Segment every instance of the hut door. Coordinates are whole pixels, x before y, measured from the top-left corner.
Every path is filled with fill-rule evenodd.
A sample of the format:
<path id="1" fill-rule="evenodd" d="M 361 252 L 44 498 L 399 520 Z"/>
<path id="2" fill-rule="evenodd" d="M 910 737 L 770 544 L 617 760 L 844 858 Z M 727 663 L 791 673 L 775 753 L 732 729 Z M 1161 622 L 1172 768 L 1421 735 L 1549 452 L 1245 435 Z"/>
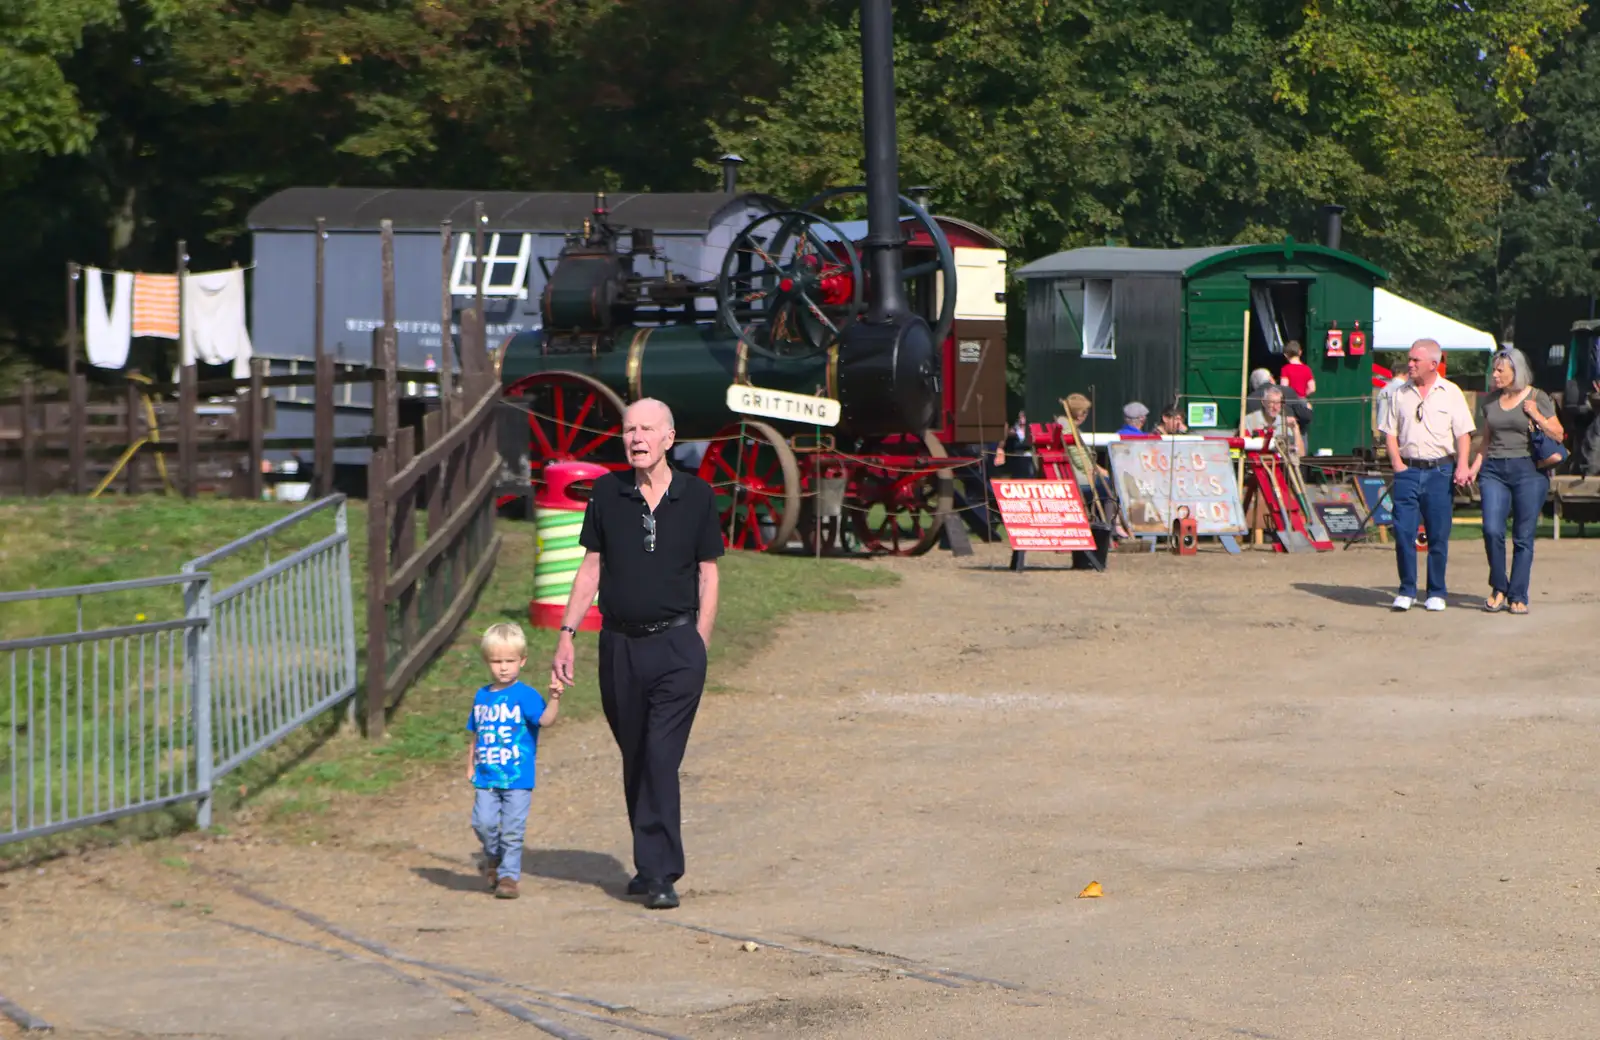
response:
<path id="1" fill-rule="evenodd" d="M 1234 276 L 1207 279 L 1188 288 L 1183 383 L 1184 403 L 1217 404 L 1218 426 L 1223 429 L 1236 428 L 1240 419 L 1239 408 L 1242 373 L 1243 320 L 1250 307 L 1248 284 L 1241 278 Z"/>

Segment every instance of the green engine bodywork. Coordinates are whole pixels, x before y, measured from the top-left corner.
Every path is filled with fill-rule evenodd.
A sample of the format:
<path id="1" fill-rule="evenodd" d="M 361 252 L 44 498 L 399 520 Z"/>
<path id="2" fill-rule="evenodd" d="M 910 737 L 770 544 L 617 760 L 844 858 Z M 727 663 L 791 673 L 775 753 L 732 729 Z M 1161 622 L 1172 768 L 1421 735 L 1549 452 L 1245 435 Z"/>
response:
<path id="1" fill-rule="evenodd" d="M 709 324 L 621 328 L 615 334 L 610 347 L 584 350 L 567 346 L 546 352 L 544 334 L 538 330 L 520 333 L 506 345 L 500 368 L 501 386 L 510 386 L 529 375 L 549 371 L 574 371 L 590 376 L 614 391 L 626 404 L 645 396 L 662 400 L 672 409 L 679 440 L 709 439 L 741 418 L 726 407 L 726 388 L 736 382 L 807 395 L 837 397 L 837 364 L 833 351 L 806 359 L 778 361 L 742 347 L 738 339 Z"/>

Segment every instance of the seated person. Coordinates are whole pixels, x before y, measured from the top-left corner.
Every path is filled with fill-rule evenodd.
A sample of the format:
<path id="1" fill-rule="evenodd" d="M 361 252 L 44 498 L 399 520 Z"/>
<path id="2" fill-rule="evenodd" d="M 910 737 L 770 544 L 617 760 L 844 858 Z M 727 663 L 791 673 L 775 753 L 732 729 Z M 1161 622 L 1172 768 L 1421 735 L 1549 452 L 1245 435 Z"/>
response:
<path id="1" fill-rule="evenodd" d="M 1091 449 L 1079 439 L 1089 418 L 1091 403 L 1085 395 L 1074 393 L 1063 400 L 1067 410 L 1066 422 L 1061 423 L 1066 432 L 1074 438 L 1074 443 L 1067 446 L 1065 451 L 1085 500 L 1092 514 L 1105 523 L 1116 517 L 1115 528 L 1118 539 L 1130 536 L 1120 519 L 1116 493 L 1111 484 L 1109 471 L 1098 464 Z"/>
<path id="2" fill-rule="evenodd" d="M 1189 433 L 1181 408 L 1174 406 L 1170 406 L 1163 410 L 1159 422 L 1157 432 L 1164 435 L 1173 436 Z"/>
<path id="3" fill-rule="evenodd" d="M 1313 416 L 1309 403 L 1298 394 L 1292 387 L 1280 386 L 1285 409 L 1296 421 L 1303 436 L 1308 435 Z M 1249 381 L 1251 391 L 1246 403 L 1246 414 L 1261 410 L 1262 393 L 1265 388 L 1273 385 L 1273 377 L 1267 369 L 1261 368 L 1252 371 Z"/>
<path id="4" fill-rule="evenodd" d="M 1139 401 L 1131 401 L 1123 408 L 1124 425 L 1116 432 L 1120 435 L 1144 435 L 1143 425 L 1149 415 L 1149 409 Z"/>
<path id="5" fill-rule="evenodd" d="M 1283 388 L 1270 385 L 1263 389 L 1261 397 L 1261 408 L 1246 415 L 1243 422 L 1244 431 L 1248 435 L 1262 434 L 1269 430 L 1272 434 L 1272 446 L 1282 452 L 1291 452 L 1297 456 L 1304 456 L 1305 447 L 1297 419 L 1285 412 Z"/>

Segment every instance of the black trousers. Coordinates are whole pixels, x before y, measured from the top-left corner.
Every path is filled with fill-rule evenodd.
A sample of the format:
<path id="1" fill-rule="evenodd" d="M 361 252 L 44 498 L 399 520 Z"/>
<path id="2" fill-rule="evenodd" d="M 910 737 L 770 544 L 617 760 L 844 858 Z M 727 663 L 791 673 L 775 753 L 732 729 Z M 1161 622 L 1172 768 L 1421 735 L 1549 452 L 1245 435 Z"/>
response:
<path id="1" fill-rule="evenodd" d="M 635 868 L 642 879 L 676 882 L 686 870 L 681 830 L 679 770 L 703 690 L 707 665 L 706 648 L 693 623 L 652 635 L 634 637 L 603 629 L 598 641 L 598 670 L 603 710 L 622 756 L 624 792 L 633 839 Z"/>

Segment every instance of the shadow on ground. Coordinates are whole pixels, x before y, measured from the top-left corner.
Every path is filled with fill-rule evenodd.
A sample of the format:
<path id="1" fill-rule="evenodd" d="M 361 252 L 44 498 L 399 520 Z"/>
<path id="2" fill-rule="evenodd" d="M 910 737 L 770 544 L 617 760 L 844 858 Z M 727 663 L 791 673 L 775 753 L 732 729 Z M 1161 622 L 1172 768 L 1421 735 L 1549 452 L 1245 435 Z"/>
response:
<path id="1" fill-rule="evenodd" d="M 542 850 L 529 849 L 524 851 L 521 867 L 523 875 L 591 885 L 619 899 L 626 899 L 626 888 L 631 876 L 620 861 L 608 854 L 579 850 L 562 849 Z M 487 883 L 479 874 L 437 867 L 415 867 L 413 873 L 424 880 L 451 891 L 478 892 L 485 890 Z"/>
<path id="2" fill-rule="evenodd" d="M 1294 583 L 1292 587 L 1297 591 L 1346 605 L 1389 610 L 1396 595 L 1396 587 L 1340 586 L 1311 583 Z M 1483 601 L 1479 597 L 1457 594 L 1447 594 L 1446 599 L 1448 607 L 1475 609 L 1481 607 Z M 1415 610 L 1422 610 L 1425 591 L 1419 593 Z"/>
<path id="3" fill-rule="evenodd" d="M 550 879 L 589 884 L 619 899 L 626 899 L 626 887 L 631 875 L 620 861 L 611 855 L 583 850 L 557 849 L 525 850 L 522 863 L 524 874 L 538 876 Z"/>

